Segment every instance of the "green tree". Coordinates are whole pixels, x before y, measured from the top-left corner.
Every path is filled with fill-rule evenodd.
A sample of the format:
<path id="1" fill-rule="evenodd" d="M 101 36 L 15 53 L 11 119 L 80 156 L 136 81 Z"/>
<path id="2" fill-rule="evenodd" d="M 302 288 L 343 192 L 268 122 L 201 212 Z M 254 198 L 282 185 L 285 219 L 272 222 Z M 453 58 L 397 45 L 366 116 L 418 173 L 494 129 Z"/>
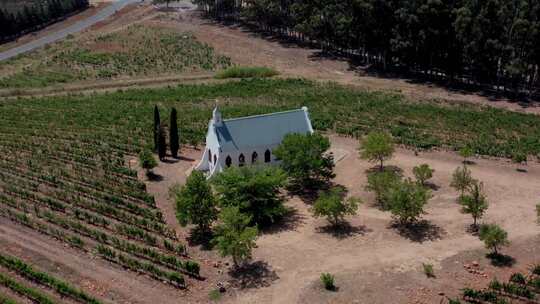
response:
<path id="1" fill-rule="evenodd" d="M 519 151 L 514 151 L 512 154 L 512 162 L 520 166 L 524 163 L 527 164 L 527 154 L 523 152 Z"/>
<path id="2" fill-rule="evenodd" d="M 495 224 L 485 224 L 480 226 L 479 235 L 480 240 L 482 240 L 487 248 L 492 250 L 494 254 L 499 254 L 499 249 L 503 246 L 509 245 L 508 236 L 507 232 L 499 226 Z"/>
<path id="3" fill-rule="evenodd" d="M 209 231 L 212 222 L 217 219 L 218 212 L 216 206 L 216 202 L 210 186 L 203 173 L 195 170 L 191 174 L 188 178 L 185 185 L 183 185 L 176 195 L 176 216 L 179 222 L 182 226 L 186 226 L 188 224 L 192 224 L 197 226 L 199 232 L 203 234 Z"/>
<path id="4" fill-rule="evenodd" d="M 456 168 L 452 176 L 452 180 L 450 186 L 457 190 L 458 191 L 460 191 L 460 196 L 464 195 L 465 190 L 467 190 L 473 182 L 474 180 L 471 175 L 471 171 L 465 166 L 461 167 Z"/>
<path id="5" fill-rule="evenodd" d="M 391 158 L 394 152 L 394 146 L 392 137 L 388 133 L 378 132 L 371 132 L 363 139 L 361 145 L 360 149 L 361 153 L 360 154 L 361 158 L 365 159 L 371 162 L 380 162 L 379 170 L 382 171 L 384 170 L 383 162 Z"/>
<path id="6" fill-rule="evenodd" d="M 431 168 L 428 164 L 422 164 L 419 166 L 415 166 L 413 169 L 413 173 L 418 183 L 424 186 L 426 185 L 426 181 L 432 178 L 433 177 L 433 173 L 435 170 Z"/>
<path id="7" fill-rule="evenodd" d="M 344 217 L 347 215 L 355 215 L 358 209 L 358 200 L 354 198 L 344 199 L 345 191 L 342 187 L 332 187 L 329 191 L 321 193 L 311 209 L 313 213 L 314 217 L 326 217 L 329 222 L 334 226 L 337 226 L 344 221 Z"/>
<path id="8" fill-rule="evenodd" d="M 213 178 L 212 182 L 215 186 L 218 197 L 219 203 L 221 207 L 238 207 L 242 213 L 248 214 L 255 224 L 266 225 L 274 222 L 283 216 L 286 212 L 281 194 L 281 190 L 286 184 L 286 173 L 278 167 L 264 166 L 239 167 L 241 168 L 232 167 L 225 170 Z"/>
<path id="9" fill-rule="evenodd" d="M 376 196 L 376 200 L 379 205 L 384 209 L 389 209 L 389 206 L 387 202 L 387 194 L 390 189 L 401 181 L 401 175 L 391 170 L 385 170 L 381 172 L 378 171 L 369 173 L 367 177 L 367 184 L 365 188 L 368 191 L 374 192 Z"/>
<path id="10" fill-rule="evenodd" d="M 462 212 L 469 214 L 473 217 L 473 226 L 477 228 L 477 220 L 480 219 L 488 208 L 488 202 L 486 197 L 483 191 L 483 183 L 475 181 L 471 185 L 467 194 L 463 195 L 460 200 L 462 207 Z"/>
<path id="11" fill-rule="evenodd" d="M 317 133 L 304 135 L 295 133 L 286 135 L 281 144 L 274 150 L 274 154 L 281 162 L 282 167 L 292 180 L 293 185 L 303 188 L 306 187 L 310 188 L 327 182 L 334 177 L 333 170 L 334 164 L 332 155 L 327 152 L 330 147 L 330 143 L 328 139 Z"/>
<path id="12" fill-rule="evenodd" d="M 473 150 L 468 146 L 464 146 L 459 150 L 459 154 L 462 158 L 463 156 L 463 164 L 467 164 L 468 162 L 468 158 L 472 157 L 473 155 Z"/>
<path id="13" fill-rule="evenodd" d="M 156 167 L 158 165 L 151 151 L 147 149 L 143 149 L 139 154 L 139 162 L 142 168 L 146 170 L 146 174 L 149 175 L 152 169 Z"/>
<path id="14" fill-rule="evenodd" d="M 179 139 L 177 121 L 177 110 L 174 108 L 171 109 L 170 121 L 169 138 L 171 155 L 175 158 L 179 157 L 178 156 L 178 152 L 180 147 L 179 143 Z"/>
<path id="15" fill-rule="evenodd" d="M 408 225 L 417 221 L 424 212 L 425 214 L 424 207 L 431 197 L 430 191 L 414 182 L 409 179 L 407 179 L 391 188 L 388 193 L 388 203 L 390 207 L 390 210 L 394 218 L 398 220 L 399 224 L 404 225 Z"/>
<path id="16" fill-rule="evenodd" d="M 154 151 L 158 151 L 159 138 L 160 122 L 160 116 L 158 107 L 155 104 L 154 111 L 154 122 L 153 126 L 154 144 Z"/>
<path id="17" fill-rule="evenodd" d="M 166 151 L 167 147 L 166 142 L 165 129 L 161 126 L 160 125 L 158 132 L 158 144 L 157 148 L 158 154 L 159 159 L 162 160 L 166 157 Z"/>
<path id="18" fill-rule="evenodd" d="M 234 266 L 236 268 L 251 258 L 252 250 L 256 244 L 255 242 L 257 237 L 258 231 L 257 227 L 251 227 L 247 226 L 252 222 L 251 216 L 241 213 L 239 207 L 226 207 L 222 209 L 219 217 L 221 224 L 215 228 L 215 233 L 216 237 L 212 241 L 222 256 L 231 256 L 233 260 Z"/>

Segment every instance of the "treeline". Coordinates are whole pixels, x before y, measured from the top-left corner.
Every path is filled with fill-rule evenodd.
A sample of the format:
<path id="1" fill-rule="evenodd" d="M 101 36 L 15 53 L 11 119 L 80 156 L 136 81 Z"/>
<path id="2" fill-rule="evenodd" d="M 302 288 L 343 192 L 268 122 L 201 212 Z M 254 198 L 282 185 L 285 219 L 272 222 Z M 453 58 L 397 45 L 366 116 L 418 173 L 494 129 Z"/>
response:
<path id="1" fill-rule="evenodd" d="M 257 25 L 262 30 L 300 40 L 319 44 L 323 50 L 353 57 L 361 62 L 383 70 L 411 73 L 432 79 L 483 87 L 489 90 L 530 95 L 539 93 L 540 37 L 540 1 L 535 0 L 311 0 L 195 0 L 211 16 L 220 19 L 232 19 Z"/>
<path id="2" fill-rule="evenodd" d="M 29 32 L 35 31 L 61 19 L 73 12 L 87 8 L 89 5 L 89 0 L 44 0 L 42 1 L 37 1 L 32 5 L 26 5 L 21 9 L 14 13 L 6 10 L 0 9 L 0 42 L 9 41 Z"/>

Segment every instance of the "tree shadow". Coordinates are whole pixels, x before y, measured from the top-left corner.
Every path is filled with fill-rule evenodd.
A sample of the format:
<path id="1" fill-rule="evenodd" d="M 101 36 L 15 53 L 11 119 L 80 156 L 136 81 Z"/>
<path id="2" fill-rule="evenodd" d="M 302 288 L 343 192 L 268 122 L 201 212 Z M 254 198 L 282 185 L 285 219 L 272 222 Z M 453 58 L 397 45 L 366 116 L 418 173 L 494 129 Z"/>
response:
<path id="1" fill-rule="evenodd" d="M 528 172 L 527 169 L 521 168 L 517 168 L 516 171 L 522 173 L 527 173 Z"/>
<path id="2" fill-rule="evenodd" d="M 424 186 L 429 188 L 430 189 L 434 191 L 438 191 L 440 188 L 441 187 L 431 182 L 428 181 L 424 183 Z"/>
<path id="3" fill-rule="evenodd" d="M 148 171 L 146 175 L 149 180 L 153 182 L 158 182 L 163 180 L 164 178 L 163 176 L 155 173 L 151 171 Z"/>
<path id="4" fill-rule="evenodd" d="M 467 159 L 467 160 L 462 161 L 462 164 L 467 165 L 476 165 L 476 162 L 472 160 Z"/>
<path id="5" fill-rule="evenodd" d="M 165 158 L 160 161 L 167 164 L 172 164 L 177 163 L 181 160 L 177 158 Z"/>
<path id="6" fill-rule="evenodd" d="M 377 165 L 367 169 L 365 172 L 367 174 L 375 173 L 379 173 L 385 171 L 389 171 L 394 173 L 398 175 L 399 176 L 403 176 L 403 169 L 402 169 L 399 167 L 392 165 L 383 166 L 383 170 L 381 172 L 380 167 L 380 166 Z"/>
<path id="7" fill-rule="evenodd" d="M 195 227 L 191 229 L 190 234 L 186 239 L 188 243 L 189 246 L 200 246 L 200 249 L 203 250 L 208 251 L 213 249 L 213 245 L 211 241 L 213 237 L 213 235 L 212 231 L 201 231 Z"/>
<path id="8" fill-rule="evenodd" d="M 331 225 L 331 224 L 317 228 L 318 233 L 324 233 L 329 234 L 337 239 L 341 240 L 358 235 L 362 236 L 373 231 L 364 225 L 357 226 L 353 226 L 348 222 L 344 222 L 337 225 Z"/>
<path id="9" fill-rule="evenodd" d="M 180 155 L 175 159 L 177 159 L 181 161 L 187 161 L 191 162 L 196 160 L 195 159 L 187 157 Z"/>
<path id="10" fill-rule="evenodd" d="M 231 278 L 230 283 L 232 287 L 243 289 L 266 287 L 270 286 L 272 282 L 276 281 L 279 277 L 275 271 L 271 269 L 271 268 L 267 262 L 259 261 L 255 261 L 257 262 L 250 263 L 234 269 L 229 270 L 228 274 L 229 274 Z"/>
<path id="11" fill-rule="evenodd" d="M 486 254 L 486 258 L 488 258 L 493 266 L 498 267 L 512 267 L 516 262 L 515 258 L 511 257 L 512 256 L 502 254 L 500 253 L 495 253 L 494 252 Z"/>
<path id="12" fill-rule="evenodd" d="M 447 233 L 444 229 L 426 220 L 421 220 L 417 222 L 404 225 L 394 222 L 391 225 L 392 228 L 397 230 L 400 235 L 414 242 L 421 243 L 425 241 L 433 241 L 441 239 Z"/>
<path id="13" fill-rule="evenodd" d="M 298 227 L 299 227 L 305 223 L 306 216 L 302 215 L 296 208 L 287 208 L 287 213 L 280 219 L 271 225 L 261 228 L 261 232 L 264 234 L 275 234 L 287 231 L 296 231 Z"/>

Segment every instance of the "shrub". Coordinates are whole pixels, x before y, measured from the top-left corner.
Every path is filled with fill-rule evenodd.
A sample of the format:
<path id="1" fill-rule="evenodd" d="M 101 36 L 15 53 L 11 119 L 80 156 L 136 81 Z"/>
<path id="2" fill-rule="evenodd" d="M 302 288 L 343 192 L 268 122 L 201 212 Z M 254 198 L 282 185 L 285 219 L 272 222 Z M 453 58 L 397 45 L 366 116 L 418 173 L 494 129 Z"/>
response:
<path id="1" fill-rule="evenodd" d="M 333 169 L 334 167 L 333 155 L 326 153 L 330 147 L 330 140 L 317 133 L 312 134 L 288 134 L 274 151 L 274 155 L 281 160 L 282 167 L 292 180 L 293 184 L 299 188 L 312 188 L 328 181 L 334 177 Z"/>
<path id="2" fill-rule="evenodd" d="M 473 154 L 473 150 L 468 146 L 464 146 L 466 147 L 462 147 L 459 151 L 459 155 L 463 157 L 463 164 L 467 164 L 467 159 L 471 157 Z"/>
<path id="3" fill-rule="evenodd" d="M 219 79 L 232 78 L 259 78 L 270 77 L 275 76 L 279 74 L 278 72 L 270 68 L 266 67 L 251 67 L 233 66 L 221 71 L 217 73 L 215 77 Z"/>
<path id="4" fill-rule="evenodd" d="M 390 210 L 394 218 L 396 218 L 401 225 L 407 225 L 416 222 L 421 215 L 425 213 L 424 208 L 431 196 L 430 191 L 425 188 L 420 186 L 408 179 L 395 185 L 395 186 L 388 191 L 388 203 L 390 207 Z"/>
<path id="5" fill-rule="evenodd" d="M 150 171 L 157 166 L 157 163 L 151 151 L 147 149 L 144 149 L 140 152 L 139 157 L 139 161 L 142 168 L 146 170 L 146 171 L 148 175 Z"/>
<path id="6" fill-rule="evenodd" d="M 188 260 L 187 262 L 186 260 L 184 267 L 186 271 L 196 275 L 199 275 L 200 267 L 198 263 L 193 261 Z"/>
<path id="7" fill-rule="evenodd" d="M 505 246 L 509 244 L 507 232 L 499 226 L 495 224 L 485 224 L 480 226 L 479 234 L 479 238 L 485 243 L 486 248 L 493 250 L 494 253 L 497 254 L 500 247 Z"/>
<path id="8" fill-rule="evenodd" d="M 452 187 L 461 193 L 462 197 L 465 191 L 473 182 L 474 181 L 471 175 L 471 171 L 465 166 L 461 167 L 456 168 L 452 176 L 452 180 L 450 186 Z"/>
<path id="9" fill-rule="evenodd" d="M 473 226 L 476 227 L 477 225 L 477 219 L 481 219 L 488 207 L 488 203 L 485 195 L 483 192 L 483 183 L 475 181 L 472 184 L 469 189 L 469 193 L 465 195 L 461 196 L 460 201 L 462 205 L 462 212 L 467 214 L 471 214 L 473 218 Z"/>
<path id="10" fill-rule="evenodd" d="M 344 217 L 347 215 L 355 215 L 358 208 L 358 200 L 353 198 L 348 199 L 344 199 L 345 190 L 341 187 L 333 187 L 328 191 L 321 194 L 314 204 L 312 208 L 313 215 L 316 217 L 326 217 L 329 222 L 334 226 L 335 226 L 344 221 Z"/>
<path id="11" fill-rule="evenodd" d="M 413 169 L 413 173 L 418 183 L 419 183 L 423 186 L 425 186 L 427 180 L 431 179 L 433 177 L 433 173 L 435 170 L 430 168 L 428 164 L 422 164 L 419 166 L 415 166 Z"/>
<path id="12" fill-rule="evenodd" d="M 196 225 L 201 233 L 207 232 L 210 228 L 211 223 L 216 219 L 218 212 L 216 206 L 216 201 L 211 188 L 203 173 L 195 170 L 191 173 L 186 182 L 181 188 L 176 195 L 176 216 L 179 222 L 182 226 L 186 226 L 189 223 Z"/>
<path id="13" fill-rule="evenodd" d="M 433 266 L 432 264 L 424 263 L 421 265 L 423 266 L 423 270 L 425 274 L 428 278 L 434 278 L 435 276 Z"/>
<path id="14" fill-rule="evenodd" d="M 360 148 L 360 154 L 361 158 L 366 159 L 371 162 L 380 162 L 379 170 L 383 172 L 383 162 L 391 158 L 394 152 L 393 140 L 390 134 L 381 132 L 371 132 L 362 140 Z"/>
<path id="15" fill-rule="evenodd" d="M 380 171 L 368 173 L 367 184 L 365 188 L 367 191 L 371 191 L 375 193 L 377 203 L 385 210 L 390 208 L 387 201 L 387 196 L 390 189 L 391 189 L 401 181 L 401 175 L 395 171 L 389 170 Z"/>
<path id="16" fill-rule="evenodd" d="M 523 274 L 519 273 L 515 273 L 511 275 L 510 280 L 510 281 L 514 283 L 523 285 L 526 284 L 526 278 Z"/>
<path id="17" fill-rule="evenodd" d="M 333 275 L 329 273 L 322 273 L 320 277 L 321 282 L 322 282 L 325 289 L 328 290 L 335 290 L 336 288 L 335 283 L 335 279 Z"/>

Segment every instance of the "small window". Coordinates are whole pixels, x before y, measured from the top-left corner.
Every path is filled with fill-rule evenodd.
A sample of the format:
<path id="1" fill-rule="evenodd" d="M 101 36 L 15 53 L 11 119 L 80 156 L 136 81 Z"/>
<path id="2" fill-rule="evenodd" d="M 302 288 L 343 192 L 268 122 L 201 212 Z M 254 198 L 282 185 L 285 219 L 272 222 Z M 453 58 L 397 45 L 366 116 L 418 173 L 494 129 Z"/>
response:
<path id="1" fill-rule="evenodd" d="M 211 150 L 208 150 L 208 160 L 211 164 L 212 160 L 212 155 Z"/>
<path id="2" fill-rule="evenodd" d="M 218 156 L 214 155 L 214 166 L 217 162 L 217 157 Z"/>
<path id="3" fill-rule="evenodd" d="M 239 165 L 240 167 L 244 166 L 245 162 L 245 158 L 243 154 L 240 154 L 239 159 Z"/>
<path id="4" fill-rule="evenodd" d="M 226 166 L 229 167 L 231 166 L 232 162 L 232 160 L 230 156 L 227 156 L 226 159 Z"/>
<path id="5" fill-rule="evenodd" d="M 266 150 L 265 154 L 264 158 L 265 156 L 265 163 L 269 163 L 271 160 L 271 154 L 270 150 Z"/>
<path id="6" fill-rule="evenodd" d="M 252 164 L 256 163 L 257 161 L 258 156 L 257 152 L 253 152 L 252 157 Z"/>

